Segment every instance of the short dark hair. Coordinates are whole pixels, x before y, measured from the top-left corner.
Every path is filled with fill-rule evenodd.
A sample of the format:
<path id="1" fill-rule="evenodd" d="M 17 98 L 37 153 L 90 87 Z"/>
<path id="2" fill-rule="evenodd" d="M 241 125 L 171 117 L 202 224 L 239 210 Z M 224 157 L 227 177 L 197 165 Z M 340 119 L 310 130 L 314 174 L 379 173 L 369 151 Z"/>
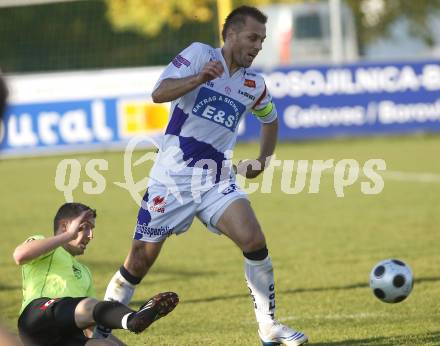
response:
<path id="1" fill-rule="evenodd" d="M 61 220 L 70 219 L 74 218 L 80 215 L 82 212 L 87 211 L 91 211 L 94 218 L 95 217 L 96 219 L 97 213 L 96 215 L 96 210 L 92 209 L 88 206 L 81 203 L 64 203 L 58 210 L 55 216 L 54 221 L 54 234 L 57 234 L 57 232 L 59 228 Z"/>
<path id="2" fill-rule="evenodd" d="M 1 120 L 4 114 L 5 108 L 6 110 L 6 105 L 8 94 L 8 90 L 5 82 L 2 76 L 1 75 L 1 70 L 0 73 L 0 120 Z"/>
<path id="3" fill-rule="evenodd" d="M 267 20 L 267 16 L 258 9 L 254 7 L 244 5 L 236 8 L 227 16 L 222 30 L 222 36 L 223 40 L 226 40 L 227 32 L 230 27 L 241 27 L 245 25 L 246 17 L 251 17 L 263 24 L 266 24 Z"/>

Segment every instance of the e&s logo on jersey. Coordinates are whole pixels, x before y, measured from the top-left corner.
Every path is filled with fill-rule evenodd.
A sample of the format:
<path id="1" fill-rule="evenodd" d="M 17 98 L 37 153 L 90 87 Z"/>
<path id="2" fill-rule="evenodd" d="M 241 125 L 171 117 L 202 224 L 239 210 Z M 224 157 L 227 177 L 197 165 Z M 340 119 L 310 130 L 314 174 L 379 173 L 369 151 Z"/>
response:
<path id="1" fill-rule="evenodd" d="M 202 87 L 198 93 L 192 112 L 193 114 L 222 126 L 234 132 L 239 122 L 241 115 L 245 112 L 246 108 L 242 103 L 228 96 L 223 95 L 205 87 Z"/>

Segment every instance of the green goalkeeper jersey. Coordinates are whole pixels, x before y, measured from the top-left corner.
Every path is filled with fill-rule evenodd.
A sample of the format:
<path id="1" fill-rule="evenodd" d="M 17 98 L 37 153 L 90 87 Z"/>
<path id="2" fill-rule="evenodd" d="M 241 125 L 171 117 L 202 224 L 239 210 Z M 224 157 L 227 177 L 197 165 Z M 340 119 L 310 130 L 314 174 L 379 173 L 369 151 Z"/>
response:
<path id="1" fill-rule="evenodd" d="M 23 294 L 23 300 L 20 314 L 29 303 L 36 298 L 45 297 L 53 298 L 70 297 L 96 297 L 90 270 L 84 265 L 80 263 L 68 252 L 63 247 L 59 247 L 27 263 L 22 266 Z M 28 241 L 32 239 L 44 239 L 44 236 L 37 235 L 28 238 Z"/>

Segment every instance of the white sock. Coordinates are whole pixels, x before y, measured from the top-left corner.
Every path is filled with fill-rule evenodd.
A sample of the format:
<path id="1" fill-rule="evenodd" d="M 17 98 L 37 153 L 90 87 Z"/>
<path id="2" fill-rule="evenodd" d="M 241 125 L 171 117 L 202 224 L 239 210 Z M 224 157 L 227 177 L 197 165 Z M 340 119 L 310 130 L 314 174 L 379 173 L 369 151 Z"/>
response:
<path id="1" fill-rule="evenodd" d="M 105 301 L 117 301 L 122 303 L 128 306 L 129 302 L 130 302 L 135 290 L 135 286 L 126 280 L 121 274 L 119 269 L 114 275 L 108 285 L 106 291 L 104 298 Z"/>
<path id="2" fill-rule="evenodd" d="M 274 319 L 275 309 L 275 301 L 274 278 L 272 263 L 269 256 L 268 256 L 263 260 L 258 261 L 245 258 L 245 276 L 250 293 L 254 301 L 254 308 L 257 321 L 260 325 L 272 325 Z"/>

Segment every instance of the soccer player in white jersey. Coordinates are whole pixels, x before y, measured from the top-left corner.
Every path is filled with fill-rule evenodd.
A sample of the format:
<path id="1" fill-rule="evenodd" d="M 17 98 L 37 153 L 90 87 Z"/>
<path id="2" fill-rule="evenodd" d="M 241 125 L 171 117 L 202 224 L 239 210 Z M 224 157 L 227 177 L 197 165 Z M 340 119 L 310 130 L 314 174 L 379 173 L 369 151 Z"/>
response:
<path id="1" fill-rule="evenodd" d="M 258 332 L 263 345 L 301 345 L 307 342 L 307 336 L 275 321 L 275 295 L 273 270 L 264 235 L 246 196 L 236 184 L 228 155 L 234 146 L 240 118 L 251 112 L 260 120 L 262 128 L 259 155 L 257 159 L 242 162 L 237 166 L 238 173 L 250 178 L 258 176 L 264 169 L 276 145 L 278 127 L 277 112 L 262 77 L 249 68 L 262 47 L 266 34 L 265 24 L 267 17 L 256 8 L 243 6 L 232 11 L 226 19 L 222 34 L 225 43 L 222 48 L 213 48 L 203 43 L 193 43 L 174 58 L 162 74 L 153 91 L 153 101 L 159 103 L 171 101 L 170 121 L 159 146 L 158 156 L 150 175 L 150 181 L 138 215 L 132 246 L 124 263 L 111 280 L 107 288 L 105 299 L 118 301 L 128 304 L 135 289 L 155 261 L 166 238 L 170 235 L 186 232 L 196 215 L 212 232 L 226 235 L 242 250 L 244 257 L 245 277 L 253 299 L 256 317 L 259 327 Z M 202 183 L 203 174 L 210 176 L 210 184 Z"/>

